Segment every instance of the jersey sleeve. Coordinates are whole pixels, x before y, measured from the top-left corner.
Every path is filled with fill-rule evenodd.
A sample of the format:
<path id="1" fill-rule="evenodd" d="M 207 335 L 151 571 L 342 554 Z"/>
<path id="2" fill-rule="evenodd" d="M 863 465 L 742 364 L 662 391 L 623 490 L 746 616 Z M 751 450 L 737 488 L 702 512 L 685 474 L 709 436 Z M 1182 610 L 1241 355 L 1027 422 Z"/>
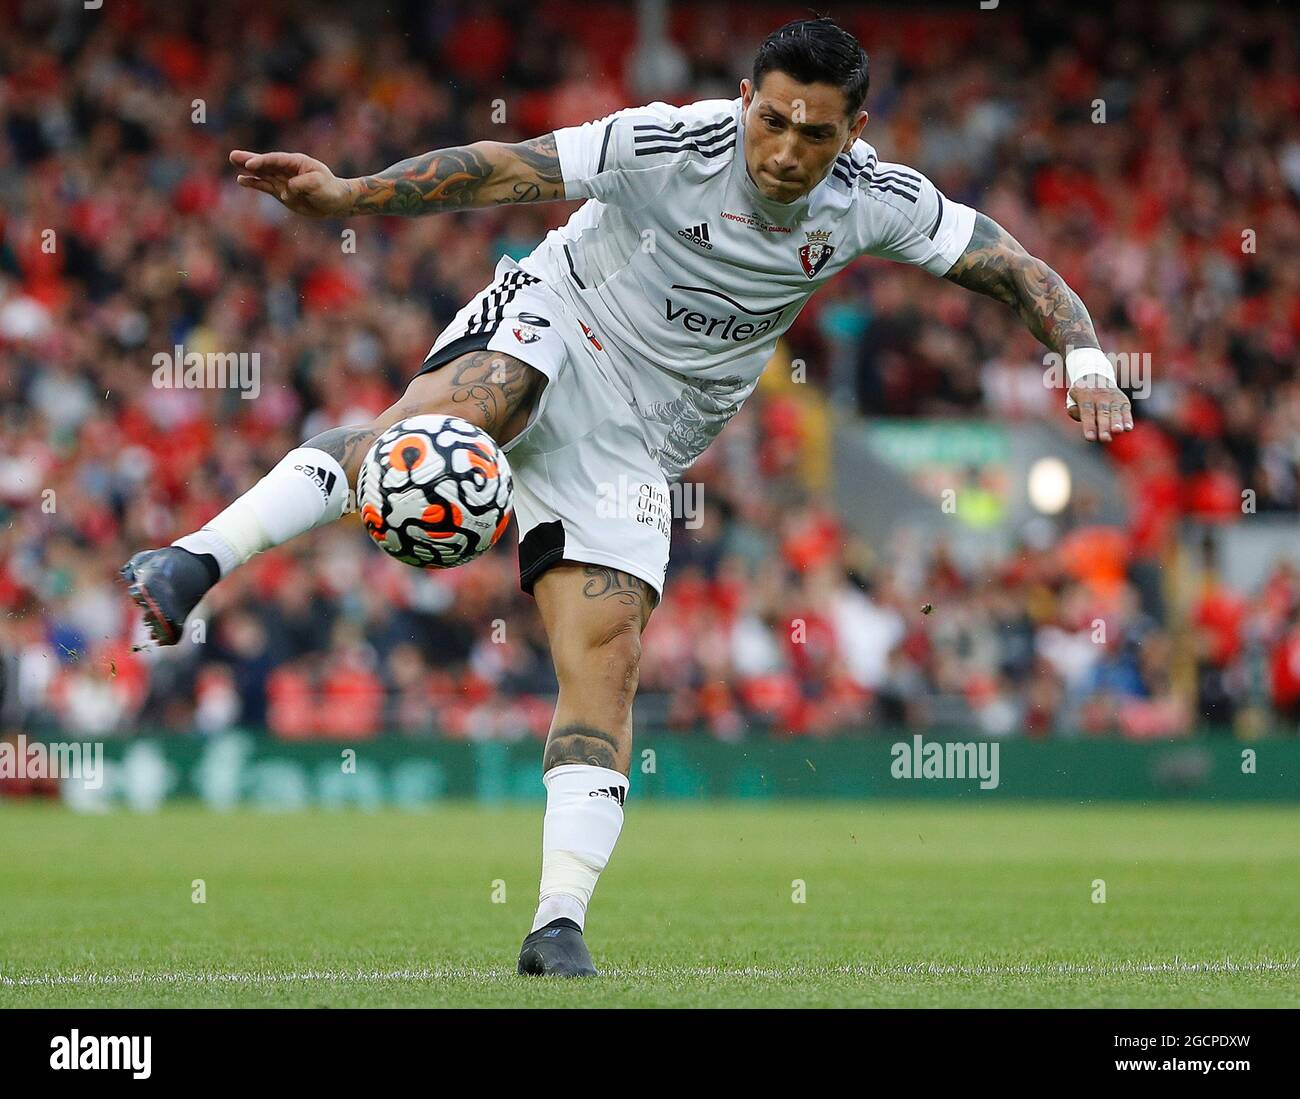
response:
<path id="1" fill-rule="evenodd" d="M 662 178 L 672 170 L 670 159 L 660 153 L 680 151 L 684 126 L 681 109 L 665 103 L 657 102 L 643 106 L 623 109 L 598 120 L 554 130 L 566 199 L 592 198 L 613 205 L 641 205 L 662 183 Z"/>
<path id="2" fill-rule="evenodd" d="M 967 247 L 972 236 L 976 215 L 975 209 L 946 198 L 925 175 L 907 166 L 881 162 L 864 185 L 866 201 L 859 205 L 865 220 L 863 253 L 921 267 L 938 276 L 946 274 Z"/>

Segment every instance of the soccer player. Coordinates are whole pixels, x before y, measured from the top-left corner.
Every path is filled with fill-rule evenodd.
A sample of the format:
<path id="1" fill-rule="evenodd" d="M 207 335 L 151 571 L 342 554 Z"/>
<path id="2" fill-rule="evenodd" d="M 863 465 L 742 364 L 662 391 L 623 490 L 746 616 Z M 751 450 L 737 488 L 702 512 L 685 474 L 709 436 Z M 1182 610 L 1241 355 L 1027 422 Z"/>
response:
<path id="1" fill-rule="evenodd" d="M 1079 297 L 993 220 L 944 196 L 918 170 L 881 160 L 863 134 L 869 61 L 856 39 L 827 18 L 783 25 L 762 43 L 738 98 L 673 106 L 659 101 L 513 145 L 489 141 L 425 153 L 372 176 L 343 180 L 303 153 L 232 151 L 239 182 L 306 216 L 417 215 L 511 203 L 588 200 L 521 262 L 502 257 L 491 282 L 444 329 L 401 399 L 371 422 L 336 428 L 306 441 L 206 526 L 166 547 L 136 554 L 122 571 L 156 641 L 175 644 L 191 611 L 210 587 L 256 554 L 341 517 L 367 449 L 386 428 L 415 414 L 454 414 L 489 432 L 508 455 L 514 472 L 521 587 L 534 596 L 548 636 L 560 691 L 541 766 L 547 792 L 539 906 L 517 963 L 520 973 L 572 976 L 596 974 L 583 935 L 589 899 L 622 829 L 632 748 L 631 708 L 637 685 L 641 634 L 662 593 L 669 548 L 669 482 L 680 477 L 751 394 L 780 337 L 816 289 L 860 255 L 880 256 L 917 266 L 1010 306 L 1045 345 L 1066 358 L 1068 408 L 1087 439 L 1105 441 L 1133 426 L 1131 410 Z M 622 506 L 609 507 L 610 492 L 627 493 Z"/>

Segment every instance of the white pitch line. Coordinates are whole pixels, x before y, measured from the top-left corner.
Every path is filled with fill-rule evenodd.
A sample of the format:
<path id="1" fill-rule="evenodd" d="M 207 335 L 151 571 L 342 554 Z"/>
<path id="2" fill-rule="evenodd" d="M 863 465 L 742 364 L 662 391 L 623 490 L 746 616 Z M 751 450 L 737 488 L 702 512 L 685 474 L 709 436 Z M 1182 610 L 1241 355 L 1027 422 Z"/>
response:
<path id="1" fill-rule="evenodd" d="M 844 976 L 875 977 L 1096 976 L 1144 974 L 1232 974 L 1300 971 L 1300 961 L 1262 962 L 1177 962 L 1096 964 L 1066 963 L 978 966 L 922 964 L 883 966 L 793 967 L 782 968 L 705 966 L 701 967 L 632 968 L 606 967 L 602 973 L 609 979 L 704 978 L 709 980 L 743 978 L 796 979 Z M 224 973 L 143 972 L 124 974 L 71 973 L 14 977 L 0 975 L 1 987 L 38 987 L 120 985 L 134 986 L 208 984 L 248 985 L 310 983 L 332 984 L 353 983 L 433 982 L 467 979 L 492 982 L 512 979 L 514 974 L 507 970 L 456 968 L 420 968 L 370 971 L 310 970 L 298 972 Z"/>
<path id="2" fill-rule="evenodd" d="M 703 967 L 687 970 L 637 971 L 608 968 L 604 972 L 611 976 L 651 974 L 718 977 L 765 977 L 780 978 L 845 975 L 871 977 L 922 976 L 946 977 L 987 976 L 1042 976 L 1148 974 L 1176 973 L 1189 974 L 1272 972 L 1300 972 L 1300 961 L 1235 963 L 1231 961 L 1196 963 L 1174 961 L 1162 963 L 1120 963 L 1097 965 L 1069 963 L 969 966 L 965 965 L 905 964 L 888 966 L 794 967 L 782 969 L 758 967 Z"/>
<path id="3" fill-rule="evenodd" d="M 25 977 L 11 977 L 0 975 L 0 986 L 15 987 L 71 985 L 152 985 L 217 984 L 252 985 L 258 984 L 432 981 L 454 979 L 491 979 L 502 975 L 489 970 L 451 969 L 414 969 L 382 971 L 332 971 L 328 970 L 279 973 L 212 973 L 150 972 L 122 974 L 48 974 Z"/>

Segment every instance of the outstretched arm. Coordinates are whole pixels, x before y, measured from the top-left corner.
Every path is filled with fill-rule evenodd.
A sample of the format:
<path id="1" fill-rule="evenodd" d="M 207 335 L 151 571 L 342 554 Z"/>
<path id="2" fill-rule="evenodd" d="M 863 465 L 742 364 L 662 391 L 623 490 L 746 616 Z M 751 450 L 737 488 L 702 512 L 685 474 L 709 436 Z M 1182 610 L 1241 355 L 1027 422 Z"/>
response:
<path id="1" fill-rule="evenodd" d="M 469 146 L 432 152 L 399 163 L 378 174 L 349 181 L 355 213 L 419 214 L 454 208 L 475 208 L 504 204 L 551 201 L 565 198 L 555 138 L 548 134 L 517 144 L 482 141 Z"/>
<path id="2" fill-rule="evenodd" d="M 1090 316 L 1077 294 L 1044 262 L 1028 254 L 1020 244 L 997 223 L 985 215 L 977 214 L 970 244 L 944 277 L 970 290 L 988 295 L 1011 306 L 1036 338 L 1063 357 L 1078 349 L 1100 349 Z M 1074 403 L 1069 415 L 1082 423 L 1085 438 L 1110 441 L 1112 436 L 1134 428 L 1130 401 L 1109 377 L 1088 373 L 1076 379 L 1069 392 Z"/>
<path id="3" fill-rule="evenodd" d="M 294 212 L 310 217 L 340 217 L 361 214 L 414 215 L 456 209 L 482 208 L 503 204 L 563 200 L 564 187 L 554 135 L 548 134 L 518 144 L 484 141 L 465 146 L 433 151 L 401 162 L 377 174 L 350 179 L 338 179 L 326 165 L 303 154 L 280 152 L 258 154 L 240 150 L 230 153 L 230 162 L 242 170 L 237 183 L 273 196 Z"/>

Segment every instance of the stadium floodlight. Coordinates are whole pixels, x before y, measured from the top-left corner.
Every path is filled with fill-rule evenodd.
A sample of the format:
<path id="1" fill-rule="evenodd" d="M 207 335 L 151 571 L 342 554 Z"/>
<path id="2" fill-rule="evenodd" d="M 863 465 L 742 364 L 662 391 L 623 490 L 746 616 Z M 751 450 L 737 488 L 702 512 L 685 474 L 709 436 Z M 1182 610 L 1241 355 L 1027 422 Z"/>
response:
<path id="1" fill-rule="evenodd" d="M 1072 480 L 1068 465 L 1060 457 L 1048 456 L 1034 462 L 1028 473 L 1028 494 L 1031 503 L 1036 510 L 1046 515 L 1056 515 L 1063 511 L 1068 504 L 1072 494 Z"/>

